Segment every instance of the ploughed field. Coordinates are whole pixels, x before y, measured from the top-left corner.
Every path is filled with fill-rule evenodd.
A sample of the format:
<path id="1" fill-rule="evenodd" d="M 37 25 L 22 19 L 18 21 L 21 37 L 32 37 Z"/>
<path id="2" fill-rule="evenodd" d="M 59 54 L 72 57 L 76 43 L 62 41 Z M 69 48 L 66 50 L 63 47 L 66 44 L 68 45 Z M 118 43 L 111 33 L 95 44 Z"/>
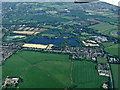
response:
<path id="1" fill-rule="evenodd" d="M 69 57 L 69 55 L 56 54 L 46 53 L 37 52 L 29 51 L 19 51 L 8 59 L 7 60 L 4 64 L 2 70 L 3 74 L 2 76 L 4 81 L 7 76 L 12 77 L 20 77 L 20 75 L 23 79 L 23 82 L 20 82 L 18 85 L 19 88 L 64 88 L 76 86 L 76 87 L 83 88 L 89 87 L 94 88 L 99 88 L 101 87 L 103 82 L 107 80 L 107 78 L 99 76 L 98 75 L 97 70 L 95 70 L 95 63 L 84 61 L 72 61 Z"/>

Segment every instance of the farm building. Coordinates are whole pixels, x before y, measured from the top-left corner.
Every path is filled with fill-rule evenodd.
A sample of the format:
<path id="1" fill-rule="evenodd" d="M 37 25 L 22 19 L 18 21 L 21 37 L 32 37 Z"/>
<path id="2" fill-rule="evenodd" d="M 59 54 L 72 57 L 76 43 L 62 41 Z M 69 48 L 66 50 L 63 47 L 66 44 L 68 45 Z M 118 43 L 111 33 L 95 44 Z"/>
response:
<path id="1" fill-rule="evenodd" d="M 16 86 L 18 84 L 19 78 L 13 78 L 7 77 L 5 80 L 4 84 L 2 85 L 5 86 Z"/>
<path id="2" fill-rule="evenodd" d="M 105 89 L 108 89 L 108 84 L 104 83 L 102 87 Z"/>

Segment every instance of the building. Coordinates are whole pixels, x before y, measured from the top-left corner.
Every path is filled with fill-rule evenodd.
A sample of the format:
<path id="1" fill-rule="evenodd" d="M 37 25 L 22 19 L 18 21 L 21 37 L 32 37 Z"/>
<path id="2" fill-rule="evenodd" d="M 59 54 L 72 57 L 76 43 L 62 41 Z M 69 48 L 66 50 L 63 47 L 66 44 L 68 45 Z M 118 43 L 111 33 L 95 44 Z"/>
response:
<path id="1" fill-rule="evenodd" d="M 19 79 L 20 78 L 15 78 L 7 77 L 4 82 L 3 87 L 6 86 L 15 86 L 16 87 L 18 83 Z"/>
<path id="2" fill-rule="evenodd" d="M 109 68 L 107 64 L 103 64 L 102 66 L 102 64 L 98 64 L 98 74 L 101 76 L 105 76 L 110 77 L 110 73 Z"/>

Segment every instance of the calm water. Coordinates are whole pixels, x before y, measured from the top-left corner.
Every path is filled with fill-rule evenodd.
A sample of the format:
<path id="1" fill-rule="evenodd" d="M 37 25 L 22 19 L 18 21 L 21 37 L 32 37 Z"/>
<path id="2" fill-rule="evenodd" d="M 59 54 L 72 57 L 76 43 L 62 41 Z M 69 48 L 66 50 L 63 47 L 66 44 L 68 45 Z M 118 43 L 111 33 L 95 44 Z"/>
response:
<path id="1" fill-rule="evenodd" d="M 35 38 L 30 41 L 29 42 L 29 43 L 36 44 L 48 44 L 61 45 L 63 41 L 68 41 L 69 42 L 71 46 L 79 46 L 80 45 L 78 41 L 77 41 L 73 38 L 52 38 L 54 39 L 46 38 Z"/>

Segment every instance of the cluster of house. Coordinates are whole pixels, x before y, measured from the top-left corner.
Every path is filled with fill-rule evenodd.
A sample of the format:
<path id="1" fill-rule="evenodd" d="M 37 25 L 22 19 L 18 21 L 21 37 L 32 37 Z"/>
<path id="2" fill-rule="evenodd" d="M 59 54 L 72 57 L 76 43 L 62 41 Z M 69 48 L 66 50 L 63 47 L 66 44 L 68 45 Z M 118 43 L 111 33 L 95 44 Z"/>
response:
<path id="1" fill-rule="evenodd" d="M 109 62 L 112 63 L 120 63 L 120 60 L 117 58 L 115 58 L 111 57 L 110 59 L 109 57 Z"/>
<path id="2" fill-rule="evenodd" d="M 3 87 L 12 86 L 17 87 L 19 80 L 19 78 L 17 78 L 7 77 L 5 80 L 3 85 L 1 86 Z"/>
<path id="3" fill-rule="evenodd" d="M 105 76 L 110 77 L 110 69 L 108 64 L 98 64 L 98 74 L 101 76 Z M 104 89 L 108 89 L 109 87 L 108 83 L 106 82 L 104 82 L 102 86 Z"/>
<path id="4" fill-rule="evenodd" d="M 101 76 L 105 76 L 110 77 L 110 73 L 109 66 L 108 64 L 98 64 L 98 74 Z"/>
<path id="5" fill-rule="evenodd" d="M 3 62 L 12 55 L 15 53 L 13 52 L 15 52 L 21 48 L 20 45 L 21 47 L 21 43 L 15 43 L 11 42 L 7 43 L 8 42 L 3 42 L 2 45 L 2 49 L 0 46 L 0 51 L 1 49 L 0 54 L 2 55 L 2 59 L 1 57 L 0 62 Z"/>
<path id="6" fill-rule="evenodd" d="M 102 87 L 105 89 L 108 89 L 108 84 L 106 83 L 104 83 Z"/>
<path id="7" fill-rule="evenodd" d="M 98 36 L 94 39 L 98 42 L 102 42 L 100 41 L 105 42 L 109 40 L 105 37 L 103 36 Z"/>

